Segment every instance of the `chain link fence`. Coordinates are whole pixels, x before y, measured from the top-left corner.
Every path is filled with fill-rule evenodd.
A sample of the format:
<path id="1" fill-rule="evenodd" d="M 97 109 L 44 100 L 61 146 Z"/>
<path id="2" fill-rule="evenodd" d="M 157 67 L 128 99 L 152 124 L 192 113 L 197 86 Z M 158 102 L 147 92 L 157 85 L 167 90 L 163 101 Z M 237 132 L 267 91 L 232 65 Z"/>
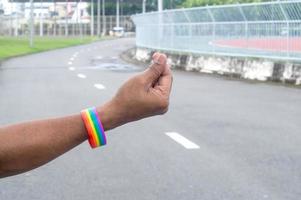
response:
<path id="1" fill-rule="evenodd" d="M 242 4 L 237 4 L 218 6 L 211 6 L 187 9 L 169 10 L 151 13 L 135 15 L 132 18 L 136 26 L 136 45 L 140 47 L 185 53 L 190 53 L 231 56 L 254 57 L 258 57 L 289 60 L 297 60 L 301 61 L 301 0 L 295 0 L 293 1 L 278 1 L 262 3 Z"/>

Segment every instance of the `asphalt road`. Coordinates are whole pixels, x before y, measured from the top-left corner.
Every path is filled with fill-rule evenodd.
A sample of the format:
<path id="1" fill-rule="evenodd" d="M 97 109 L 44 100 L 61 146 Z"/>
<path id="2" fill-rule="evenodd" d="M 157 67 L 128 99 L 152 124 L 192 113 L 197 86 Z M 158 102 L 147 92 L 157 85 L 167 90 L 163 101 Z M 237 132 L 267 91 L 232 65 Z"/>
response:
<path id="1" fill-rule="evenodd" d="M 262 199 L 283 200 L 301 200 L 301 90 L 299 89 L 267 84 L 257 84 L 179 71 L 175 71 L 173 92 L 171 98 L 170 110 L 166 115 L 150 118 L 123 126 L 108 132 L 108 145 L 93 151 L 86 142 L 46 165 L 30 172 L 0 180 L 0 200 L 92 200 L 96 199 L 113 200 L 153 200 L 157 199 L 168 200 L 182 199 L 187 200 L 258 200 Z M 144 69 L 140 67 L 127 65 L 117 57 L 121 52 L 134 45 L 133 39 L 119 39 L 63 49 L 13 59 L 5 62 L 0 70 L 0 125 L 35 119 L 53 117 L 77 113 L 84 108 L 101 104 L 113 96 L 118 87 L 129 77 Z M 188 149 L 167 135 L 166 132 L 175 132 L 184 137 L 199 148 Z"/>

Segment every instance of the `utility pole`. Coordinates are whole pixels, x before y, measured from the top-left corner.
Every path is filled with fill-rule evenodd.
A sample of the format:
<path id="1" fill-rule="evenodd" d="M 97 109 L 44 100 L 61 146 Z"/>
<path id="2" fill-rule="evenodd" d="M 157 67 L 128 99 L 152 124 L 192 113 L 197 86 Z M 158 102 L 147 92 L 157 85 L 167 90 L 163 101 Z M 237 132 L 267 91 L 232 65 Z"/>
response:
<path id="1" fill-rule="evenodd" d="M 18 34 L 19 24 L 19 13 L 20 12 L 16 11 L 16 22 L 15 31 L 14 35 L 17 36 L 18 36 L 19 32 Z"/>
<path id="2" fill-rule="evenodd" d="M 117 0 L 116 9 L 116 27 L 119 27 L 119 0 Z"/>
<path id="3" fill-rule="evenodd" d="M 82 21 L 81 20 L 82 14 L 81 10 L 82 0 L 80 0 L 79 3 L 79 13 L 80 11 L 79 16 L 80 31 L 80 37 L 82 41 L 83 38 L 83 31 L 82 27 L 83 29 L 82 25 Z"/>
<path id="4" fill-rule="evenodd" d="M 106 34 L 106 23 L 105 8 L 105 0 L 102 0 L 102 23 L 103 27 L 102 34 L 104 37 Z"/>
<path id="5" fill-rule="evenodd" d="M 65 13 L 66 11 L 65 20 L 65 36 L 68 36 L 68 31 L 69 33 L 68 28 L 68 15 L 69 11 L 68 13 L 69 9 L 68 11 L 69 5 L 68 0 L 66 0 L 66 9 Z"/>
<path id="6" fill-rule="evenodd" d="M 11 0 L 10 5 L 10 12 L 11 10 L 10 15 L 10 27 L 9 32 L 10 36 L 13 36 L 13 3 Z"/>
<path id="7" fill-rule="evenodd" d="M 53 35 L 56 36 L 56 27 L 57 29 L 56 25 L 57 27 L 56 16 L 56 4 L 55 0 L 53 0 L 54 2 L 54 28 Z"/>
<path id="8" fill-rule="evenodd" d="M 97 36 L 100 37 L 100 8 L 101 10 L 100 5 L 100 0 L 98 0 L 97 7 Z"/>
<path id="9" fill-rule="evenodd" d="M 44 36 L 43 35 L 43 14 L 42 12 L 43 8 L 42 10 L 43 6 L 43 0 L 40 0 L 40 37 Z"/>
<path id="10" fill-rule="evenodd" d="M 93 0 L 91 0 L 91 3 L 90 8 L 91 6 L 90 15 L 90 19 L 91 25 L 90 23 L 91 28 L 90 26 L 91 37 L 95 36 L 94 35 L 94 4 Z"/>
<path id="11" fill-rule="evenodd" d="M 124 23 L 123 10 L 123 0 L 120 0 L 120 26 L 123 27 L 124 27 Z"/>
<path id="12" fill-rule="evenodd" d="M 161 12 L 163 11 L 163 0 L 158 0 L 158 11 Z"/>
<path id="13" fill-rule="evenodd" d="M 146 0 L 142 0 L 142 13 L 145 13 L 146 11 Z"/>
<path id="14" fill-rule="evenodd" d="M 79 2 L 76 2 L 76 16 L 77 14 L 76 18 L 76 22 L 77 32 L 77 36 L 79 33 Z"/>
<path id="15" fill-rule="evenodd" d="M 34 34 L 34 10 L 33 0 L 30 0 L 30 33 L 29 44 L 31 48 L 34 46 L 33 40 Z"/>

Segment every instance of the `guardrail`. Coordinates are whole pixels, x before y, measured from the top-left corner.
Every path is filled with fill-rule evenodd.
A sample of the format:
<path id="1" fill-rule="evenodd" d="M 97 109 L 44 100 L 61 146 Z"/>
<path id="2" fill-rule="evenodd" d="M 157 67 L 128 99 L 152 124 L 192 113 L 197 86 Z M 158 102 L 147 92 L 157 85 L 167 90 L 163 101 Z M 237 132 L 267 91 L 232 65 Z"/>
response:
<path id="1" fill-rule="evenodd" d="M 254 57 L 268 58 L 286 60 L 294 60 L 301 61 L 301 0 L 288 1 L 278 1 L 262 3 L 240 4 L 235 4 L 219 6 L 211 6 L 185 9 L 169 10 L 136 15 L 131 17 L 136 25 L 136 46 L 183 53 L 190 53 L 231 56 Z"/>

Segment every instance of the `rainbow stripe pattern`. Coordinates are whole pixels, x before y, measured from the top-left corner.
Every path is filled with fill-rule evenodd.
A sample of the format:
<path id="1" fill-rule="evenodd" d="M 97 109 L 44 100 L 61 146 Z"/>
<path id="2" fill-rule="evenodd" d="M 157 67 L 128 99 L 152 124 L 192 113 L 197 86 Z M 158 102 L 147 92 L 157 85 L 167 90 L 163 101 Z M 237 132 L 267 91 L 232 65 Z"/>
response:
<path id="1" fill-rule="evenodd" d="M 91 108 L 89 108 L 82 111 L 81 112 L 81 116 L 84 122 L 88 135 L 88 140 L 90 144 L 91 147 L 94 148 L 101 146 L 106 145 L 106 138 L 104 130 L 101 122 L 95 107 Z"/>

